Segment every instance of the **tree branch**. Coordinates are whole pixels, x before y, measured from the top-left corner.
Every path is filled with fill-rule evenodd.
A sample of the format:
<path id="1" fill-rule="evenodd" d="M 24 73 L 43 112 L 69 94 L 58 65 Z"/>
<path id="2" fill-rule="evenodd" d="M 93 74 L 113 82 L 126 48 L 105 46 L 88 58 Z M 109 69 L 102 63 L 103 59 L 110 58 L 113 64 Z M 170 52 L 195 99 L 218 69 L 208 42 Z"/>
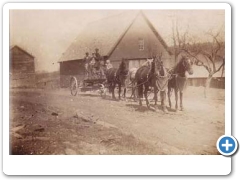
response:
<path id="1" fill-rule="evenodd" d="M 221 69 L 225 64 L 225 58 L 223 58 L 223 61 L 220 67 L 215 71 L 213 72 L 215 73 L 221 70 Z"/>
<path id="2" fill-rule="evenodd" d="M 207 70 L 209 74 L 213 72 L 212 71 L 211 68 L 206 65 L 198 58 L 196 58 L 198 57 L 194 55 L 189 52 L 190 51 L 184 50 L 187 54 L 196 60 L 195 63 L 197 66 L 202 66 Z"/>

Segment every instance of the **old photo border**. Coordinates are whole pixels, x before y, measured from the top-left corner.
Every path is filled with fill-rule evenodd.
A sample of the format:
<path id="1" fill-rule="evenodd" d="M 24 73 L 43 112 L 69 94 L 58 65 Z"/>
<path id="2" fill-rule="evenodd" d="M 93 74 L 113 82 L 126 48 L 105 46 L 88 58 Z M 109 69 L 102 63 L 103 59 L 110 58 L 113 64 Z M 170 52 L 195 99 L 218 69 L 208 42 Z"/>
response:
<path id="1" fill-rule="evenodd" d="M 9 3 L 4 5 L 3 10 L 3 172 L 8 175 L 228 175 L 231 171 L 231 158 L 218 155 L 154 155 L 149 156 L 129 155 L 103 155 L 105 156 L 93 155 L 61 156 L 62 155 L 48 156 L 23 156 L 9 155 L 9 69 L 9 10 L 12 9 L 225 9 L 225 33 L 226 59 L 231 59 L 231 8 L 229 4 L 225 3 L 140 3 Z M 225 135 L 231 135 L 231 61 L 226 61 L 225 70 L 226 77 L 225 82 Z M 41 166 L 44 162 L 45 166 Z"/>

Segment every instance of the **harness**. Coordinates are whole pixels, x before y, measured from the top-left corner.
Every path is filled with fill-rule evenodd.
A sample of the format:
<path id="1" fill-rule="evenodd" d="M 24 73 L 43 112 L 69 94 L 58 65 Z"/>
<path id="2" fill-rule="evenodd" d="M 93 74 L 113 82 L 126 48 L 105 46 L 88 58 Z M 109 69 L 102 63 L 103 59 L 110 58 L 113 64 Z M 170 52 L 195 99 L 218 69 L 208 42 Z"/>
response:
<path id="1" fill-rule="evenodd" d="M 156 78 L 157 78 L 156 83 L 158 84 L 156 84 L 158 88 L 160 91 L 164 91 L 168 83 L 169 79 L 171 79 L 171 74 L 169 77 L 169 72 L 167 76 L 159 76 L 158 74 L 154 74 L 154 75 L 152 76 L 149 76 L 149 72 L 147 75 L 147 80 L 137 85 L 135 85 L 134 90 L 138 87 L 148 82 L 149 82 L 150 79 L 153 78 L 153 77 L 155 75 L 155 79 Z M 165 80 L 164 84 L 158 83 L 160 82 L 159 79 L 162 79 L 165 78 L 164 80 Z M 130 85 L 133 83 L 128 84 Z"/>

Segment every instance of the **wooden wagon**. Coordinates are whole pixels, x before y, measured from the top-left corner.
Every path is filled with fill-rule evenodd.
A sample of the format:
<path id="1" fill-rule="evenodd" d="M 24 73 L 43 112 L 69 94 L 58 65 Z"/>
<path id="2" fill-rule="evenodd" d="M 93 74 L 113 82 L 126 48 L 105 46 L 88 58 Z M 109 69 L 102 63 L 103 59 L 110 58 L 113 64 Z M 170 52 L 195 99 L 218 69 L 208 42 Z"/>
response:
<path id="1" fill-rule="evenodd" d="M 90 91 L 99 90 L 101 96 L 106 95 L 107 81 L 105 75 L 101 74 L 100 71 L 96 71 L 96 72 L 92 74 L 85 77 L 83 81 L 79 82 L 75 76 L 72 76 L 70 79 L 70 90 L 72 95 L 75 96 L 77 95 L 79 91 L 83 92 Z"/>

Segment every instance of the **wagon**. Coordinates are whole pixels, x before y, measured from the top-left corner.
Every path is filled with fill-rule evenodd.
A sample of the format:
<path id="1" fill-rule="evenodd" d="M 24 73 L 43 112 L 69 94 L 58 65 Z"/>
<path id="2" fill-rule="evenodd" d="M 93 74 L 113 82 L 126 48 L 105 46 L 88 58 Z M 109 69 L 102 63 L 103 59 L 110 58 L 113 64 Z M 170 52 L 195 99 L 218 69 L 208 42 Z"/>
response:
<path id="1" fill-rule="evenodd" d="M 90 91 L 99 90 L 99 91 L 102 97 L 106 95 L 107 81 L 105 77 L 104 78 L 98 75 L 99 76 L 93 76 L 86 78 L 82 81 L 79 82 L 75 76 L 72 76 L 70 80 L 70 88 L 71 94 L 72 96 L 76 96 L 80 90 L 82 92 Z"/>

